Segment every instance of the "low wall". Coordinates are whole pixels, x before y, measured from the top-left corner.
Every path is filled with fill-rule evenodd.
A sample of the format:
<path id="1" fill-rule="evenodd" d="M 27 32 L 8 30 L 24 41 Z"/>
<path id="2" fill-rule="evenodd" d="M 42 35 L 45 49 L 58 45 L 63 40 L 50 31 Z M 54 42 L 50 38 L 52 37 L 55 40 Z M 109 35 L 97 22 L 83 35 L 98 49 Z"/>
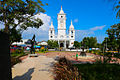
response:
<path id="1" fill-rule="evenodd" d="M 48 49 L 48 51 L 55 51 L 55 49 Z"/>
<path id="2" fill-rule="evenodd" d="M 66 49 L 66 51 L 74 51 L 72 52 L 82 51 L 82 49 Z M 87 51 L 87 49 L 84 49 L 84 51 Z"/>

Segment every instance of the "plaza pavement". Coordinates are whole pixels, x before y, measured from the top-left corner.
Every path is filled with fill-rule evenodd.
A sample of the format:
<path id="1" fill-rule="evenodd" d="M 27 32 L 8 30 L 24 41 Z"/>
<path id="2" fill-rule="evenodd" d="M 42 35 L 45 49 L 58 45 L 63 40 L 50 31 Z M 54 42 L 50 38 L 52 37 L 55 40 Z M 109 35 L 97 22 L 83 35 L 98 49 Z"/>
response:
<path id="1" fill-rule="evenodd" d="M 52 76 L 53 74 L 51 73 L 52 71 L 51 72 L 52 68 L 52 64 L 57 61 L 54 60 L 58 57 L 65 57 L 71 61 L 72 63 L 77 64 L 85 63 L 89 62 L 93 63 L 91 62 L 95 62 L 95 59 L 94 60 L 90 59 L 81 59 L 77 60 L 75 59 L 75 55 L 78 54 L 79 56 L 80 52 L 49 52 L 47 53 L 37 54 L 40 56 L 36 57 L 31 57 L 25 56 L 21 58 L 22 62 L 15 65 L 12 69 L 12 76 L 13 80 L 54 80 Z M 95 56 L 95 58 L 100 58 L 101 56 L 88 53 L 87 54 L 87 55 L 91 55 Z M 120 59 L 118 59 L 118 62 L 120 62 Z"/>
<path id="2" fill-rule="evenodd" d="M 12 69 L 12 76 L 13 80 L 53 80 L 52 74 L 50 70 L 53 68 L 51 68 L 53 61 L 54 63 L 54 59 L 50 58 L 48 58 L 45 56 L 41 56 L 37 57 L 33 57 L 29 58 L 31 57 L 25 57 L 27 58 L 22 61 L 22 62 L 15 65 L 14 66 Z"/>

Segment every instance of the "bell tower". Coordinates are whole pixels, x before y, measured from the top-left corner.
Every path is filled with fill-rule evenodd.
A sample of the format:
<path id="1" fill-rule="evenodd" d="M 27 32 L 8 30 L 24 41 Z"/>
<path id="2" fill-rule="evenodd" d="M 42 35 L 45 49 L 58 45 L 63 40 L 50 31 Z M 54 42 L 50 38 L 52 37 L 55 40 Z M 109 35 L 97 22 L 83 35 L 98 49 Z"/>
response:
<path id="1" fill-rule="evenodd" d="M 57 21 L 58 19 L 58 34 L 59 38 L 62 38 L 66 36 L 66 15 L 63 10 L 61 5 L 61 9 L 59 13 L 58 14 Z"/>
<path id="2" fill-rule="evenodd" d="M 53 22 L 51 22 L 51 25 L 49 31 L 49 40 L 53 40 L 55 37 L 55 32 L 53 24 Z"/>
<path id="3" fill-rule="evenodd" d="M 69 42 L 70 46 L 68 47 L 72 47 L 74 45 L 75 37 L 75 32 L 73 24 L 71 19 L 71 24 L 69 28 L 69 34 L 70 44 Z"/>

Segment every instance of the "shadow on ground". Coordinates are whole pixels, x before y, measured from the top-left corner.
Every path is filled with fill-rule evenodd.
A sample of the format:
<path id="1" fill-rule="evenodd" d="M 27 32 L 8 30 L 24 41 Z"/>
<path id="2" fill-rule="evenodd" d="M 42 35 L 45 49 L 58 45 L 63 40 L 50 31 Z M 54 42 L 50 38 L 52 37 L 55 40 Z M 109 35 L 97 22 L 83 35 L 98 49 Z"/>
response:
<path id="1" fill-rule="evenodd" d="M 26 73 L 21 76 L 17 76 L 12 79 L 14 80 L 31 80 L 32 76 L 30 75 L 34 72 L 34 68 L 30 68 Z"/>

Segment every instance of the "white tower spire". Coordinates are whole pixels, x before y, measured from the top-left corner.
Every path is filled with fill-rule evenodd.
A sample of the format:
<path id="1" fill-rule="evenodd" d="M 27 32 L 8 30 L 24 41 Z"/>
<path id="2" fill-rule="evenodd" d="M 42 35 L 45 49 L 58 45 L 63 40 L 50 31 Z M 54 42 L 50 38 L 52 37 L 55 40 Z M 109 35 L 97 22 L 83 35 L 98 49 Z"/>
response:
<path id="1" fill-rule="evenodd" d="M 53 24 L 53 23 L 52 21 L 50 26 L 49 33 L 49 39 L 52 40 L 53 40 L 55 36 L 55 32 Z"/>
<path id="2" fill-rule="evenodd" d="M 71 24 L 69 28 L 69 34 L 70 44 L 69 42 L 70 46 L 68 47 L 71 47 L 75 44 L 73 44 L 75 40 L 75 32 L 74 27 L 71 19 Z"/>
<path id="3" fill-rule="evenodd" d="M 53 22 L 51 22 L 50 28 L 53 29 L 54 29 Z"/>
<path id="4" fill-rule="evenodd" d="M 62 8 L 62 7 L 61 5 L 61 9 L 59 13 L 60 14 L 65 14 Z"/>
<path id="5" fill-rule="evenodd" d="M 74 29 L 74 27 L 71 19 L 71 24 L 69 29 Z"/>

